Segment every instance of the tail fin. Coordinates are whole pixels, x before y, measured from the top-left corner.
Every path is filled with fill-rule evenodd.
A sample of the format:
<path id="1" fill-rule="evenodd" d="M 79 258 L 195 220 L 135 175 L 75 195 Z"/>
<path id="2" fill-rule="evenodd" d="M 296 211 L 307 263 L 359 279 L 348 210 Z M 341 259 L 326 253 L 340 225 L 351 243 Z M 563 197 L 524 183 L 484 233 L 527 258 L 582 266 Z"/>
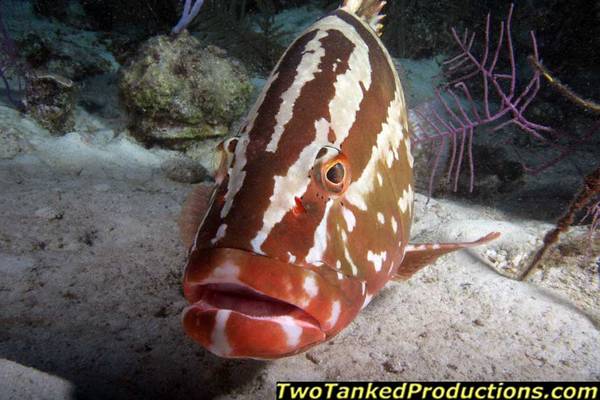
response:
<path id="1" fill-rule="evenodd" d="M 361 18 L 370 25 L 373 30 L 379 35 L 381 35 L 383 26 L 381 22 L 385 16 L 379 14 L 387 2 L 383 0 L 344 0 L 342 7 L 342 9 L 355 15 Z"/>

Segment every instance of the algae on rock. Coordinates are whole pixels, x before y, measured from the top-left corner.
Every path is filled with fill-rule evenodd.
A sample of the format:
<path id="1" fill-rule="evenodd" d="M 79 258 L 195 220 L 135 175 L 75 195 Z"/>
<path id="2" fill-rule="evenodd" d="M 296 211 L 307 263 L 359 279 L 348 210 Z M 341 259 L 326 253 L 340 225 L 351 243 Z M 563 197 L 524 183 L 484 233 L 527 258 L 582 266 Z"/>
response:
<path id="1" fill-rule="evenodd" d="M 41 126 L 47 129 L 54 135 L 61 135 L 69 132 L 74 129 L 75 125 L 74 113 L 75 107 L 75 94 L 76 88 L 74 84 L 71 80 L 61 76 L 49 73 L 43 74 L 35 73 L 28 77 L 26 89 L 25 101 L 28 112 Z"/>
<path id="2" fill-rule="evenodd" d="M 141 47 L 136 57 L 122 72 L 120 83 L 121 98 L 130 115 L 130 129 L 135 136 L 146 144 L 159 144 L 167 147 L 186 148 L 194 140 L 227 134 L 231 124 L 245 112 L 252 89 L 250 81 L 245 69 L 239 62 L 227 58 L 223 50 L 210 46 L 204 49 L 199 41 L 186 31 L 176 37 L 168 36 L 157 36 L 150 39 Z"/>

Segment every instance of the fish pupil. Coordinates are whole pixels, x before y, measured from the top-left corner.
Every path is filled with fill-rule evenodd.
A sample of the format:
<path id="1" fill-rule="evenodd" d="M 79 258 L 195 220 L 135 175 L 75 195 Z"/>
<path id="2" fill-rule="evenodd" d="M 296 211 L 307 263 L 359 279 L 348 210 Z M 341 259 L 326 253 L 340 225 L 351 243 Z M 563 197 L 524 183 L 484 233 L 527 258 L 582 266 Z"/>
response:
<path id="1" fill-rule="evenodd" d="M 344 178 L 345 172 L 344 166 L 340 163 L 339 162 L 334 165 L 328 170 L 326 175 L 328 180 L 332 183 L 338 185 L 336 184 L 341 184 Z"/>

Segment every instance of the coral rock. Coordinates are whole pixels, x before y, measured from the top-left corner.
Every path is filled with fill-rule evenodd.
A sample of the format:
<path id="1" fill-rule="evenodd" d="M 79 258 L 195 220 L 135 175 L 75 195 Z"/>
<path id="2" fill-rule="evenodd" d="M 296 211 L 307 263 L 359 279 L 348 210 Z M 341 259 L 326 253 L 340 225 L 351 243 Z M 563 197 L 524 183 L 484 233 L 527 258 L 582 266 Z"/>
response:
<path id="1" fill-rule="evenodd" d="M 71 80 L 54 74 L 34 74 L 28 78 L 27 84 L 25 102 L 29 113 L 40 125 L 47 129 L 53 134 L 59 135 L 67 133 L 74 129 L 75 123 L 74 117 L 75 99 L 75 85 Z"/>
<path id="2" fill-rule="evenodd" d="M 198 183 L 206 180 L 209 176 L 207 171 L 199 162 L 195 161 L 188 157 L 182 156 L 168 159 L 163 162 L 161 168 L 168 178 L 174 181 L 184 183 Z"/>
<path id="3" fill-rule="evenodd" d="M 140 49 L 137 56 L 122 73 L 120 84 L 121 98 L 130 114 L 130 128 L 135 136 L 147 144 L 158 144 L 168 147 L 185 148 L 195 140 L 208 137 L 225 135 L 229 130 L 230 125 L 245 112 L 252 87 L 245 69 L 238 63 L 225 57 L 221 51 L 217 51 L 213 48 L 203 48 L 199 41 L 185 32 L 176 37 L 166 36 L 158 36 L 150 39 Z"/>

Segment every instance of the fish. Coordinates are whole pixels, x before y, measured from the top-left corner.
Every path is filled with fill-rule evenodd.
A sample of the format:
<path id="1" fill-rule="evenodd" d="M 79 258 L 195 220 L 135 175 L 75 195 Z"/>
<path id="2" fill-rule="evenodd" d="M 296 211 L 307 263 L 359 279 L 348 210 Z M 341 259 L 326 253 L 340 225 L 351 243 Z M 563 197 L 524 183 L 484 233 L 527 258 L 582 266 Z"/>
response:
<path id="1" fill-rule="evenodd" d="M 391 280 L 405 280 L 440 256 L 459 249 L 481 245 L 500 236 L 493 232 L 473 242 L 424 244 L 408 244 L 414 210 L 413 158 L 411 154 L 410 128 L 402 85 L 389 53 L 380 40 L 383 0 L 345 0 L 341 6 L 305 30 L 287 49 L 275 67 L 237 134 L 218 145 L 222 160 L 216 172 L 214 187 L 203 185 L 194 191 L 184 206 L 180 222 L 182 238 L 190 246 L 183 281 L 183 292 L 189 304 L 182 313 L 184 332 L 214 355 L 227 358 L 274 359 L 294 355 L 332 338 L 350 324 L 375 295 Z"/>

